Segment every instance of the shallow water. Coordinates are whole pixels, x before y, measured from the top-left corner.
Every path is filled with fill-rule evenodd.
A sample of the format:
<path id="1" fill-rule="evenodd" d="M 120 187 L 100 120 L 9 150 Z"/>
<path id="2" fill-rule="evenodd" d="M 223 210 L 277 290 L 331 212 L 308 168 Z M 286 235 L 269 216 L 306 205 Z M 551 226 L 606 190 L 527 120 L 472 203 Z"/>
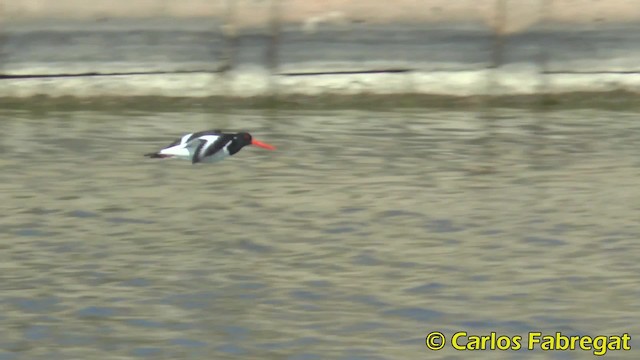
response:
<path id="1" fill-rule="evenodd" d="M 589 352 L 497 351 L 456 352 L 448 346 L 438 353 L 425 349 L 424 336 L 431 331 L 525 335 L 529 331 L 600 335 L 640 334 L 640 246 L 640 194 L 638 190 L 640 125 L 637 113 L 569 111 L 541 114 L 503 109 L 490 130 L 478 115 L 464 112 L 399 111 L 395 112 L 308 112 L 200 114 L 4 113 L 0 122 L 0 182 L 0 359 L 198 359 L 384 359 L 541 358 L 580 359 L 594 356 Z M 141 155 L 166 144 L 183 132 L 216 127 L 251 131 L 256 138 L 279 147 L 276 153 L 250 147 L 220 164 L 195 166 L 183 161 L 146 159 Z M 607 359 L 635 358 L 632 352 L 608 352 Z"/>

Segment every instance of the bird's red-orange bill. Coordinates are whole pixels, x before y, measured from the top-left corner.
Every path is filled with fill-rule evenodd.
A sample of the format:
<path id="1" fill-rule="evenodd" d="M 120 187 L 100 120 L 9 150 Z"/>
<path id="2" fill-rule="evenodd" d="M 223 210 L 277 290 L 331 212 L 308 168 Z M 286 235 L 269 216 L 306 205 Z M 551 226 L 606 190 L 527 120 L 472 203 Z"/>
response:
<path id="1" fill-rule="evenodd" d="M 277 149 L 273 146 L 269 144 L 264 143 L 254 139 L 252 139 L 252 145 L 256 146 L 269 150 L 274 150 Z"/>

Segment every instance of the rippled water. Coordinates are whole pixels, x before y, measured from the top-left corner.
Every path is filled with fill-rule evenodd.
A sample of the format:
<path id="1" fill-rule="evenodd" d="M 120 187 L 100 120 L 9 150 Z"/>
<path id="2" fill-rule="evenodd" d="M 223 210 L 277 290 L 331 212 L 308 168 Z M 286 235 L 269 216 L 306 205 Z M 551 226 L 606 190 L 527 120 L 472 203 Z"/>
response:
<path id="1" fill-rule="evenodd" d="M 612 335 L 627 332 L 640 335 L 639 156 L 640 125 L 637 113 L 568 111 L 545 114 L 500 110 L 491 135 L 478 115 L 462 112 L 304 112 L 209 114 L 4 113 L 0 125 L 0 190 L 0 359 L 196 359 L 383 359 L 542 358 L 581 359 L 593 356 L 587 352 L 500 351 L 464 353 L 447 348 L 437 353 L 426 350 L 423 337 L 430 331 L 523 335 L 534 330 L 569 334 Z M 215 128 L 250 130 L 256 138 L 278 146 L 276 153 L 250 147 L 220 164 L 193 166 L 187 161 L 144 159 L 143 154 L 163 146 L 185 131 Z M 610 352 L 606 358 L 635 358 L 632 352 Z"/>

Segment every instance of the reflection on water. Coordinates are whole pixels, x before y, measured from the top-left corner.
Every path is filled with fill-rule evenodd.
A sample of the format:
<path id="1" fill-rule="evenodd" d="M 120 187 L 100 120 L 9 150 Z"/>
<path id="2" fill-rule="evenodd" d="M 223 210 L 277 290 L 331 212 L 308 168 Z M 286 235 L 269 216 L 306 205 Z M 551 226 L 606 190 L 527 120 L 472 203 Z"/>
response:
<path id="1" fill-rule="evenodd" d="M 5 113 L 0 124 L 1 151 L 0 283 L 1 359 L 142 358 L 352 359 L 483 358 L 583 358 L 592 354 L 569 352 L 523 352 L 457 353 L 449 348 L 430 354 L 423 345 L 428 331 L 521 334 L 534 330 L 572 334 L 639 334 L 639 194 L 637 183 L 640 173 L 637 146 L 640 136 L 637 114 L 579 111 L 558 112 L 544 115 L 505 110 L 496 124 L 495 135 L 486 140 L 484 123 L 473 114 L 461 112 L 367 112 L 190 114 L 130 114 L 60 113 L 34 117 L 20 113 Z M 255 137 L 278 146 L 276 153 L 250 147 L 220 164 L 193 166 L 188 162 L 146 159 L 141 155 L 162 146 L 183 132 L 216 127 L 251 131 Z M 609 353 L 612 358 L 632 357 L 632 353 Z"/>

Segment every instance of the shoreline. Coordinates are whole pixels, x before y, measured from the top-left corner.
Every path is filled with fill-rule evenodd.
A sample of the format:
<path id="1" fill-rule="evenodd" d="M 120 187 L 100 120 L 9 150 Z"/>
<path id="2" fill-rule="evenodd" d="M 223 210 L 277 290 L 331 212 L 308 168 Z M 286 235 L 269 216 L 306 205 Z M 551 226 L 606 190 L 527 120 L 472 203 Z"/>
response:
<path id="1" fill-rule="evenodd" d="M 392 107 L 396 103 L 403 107 L 424 104 L 428 107 L 437 106 L 453 107 L 475 102 L 468 99 L 493 99 L 498 103 L 521 105 L 542 98 L 571 106 L 608 106 L 617 102 L 629 102 L 628 106 L 633 107 L 633 102 L 640 104 L 640 73 L 613 72 L 557 73 L 542 74 L 534 67 L 507 67 L 502 68 L 462 71 L 417 71 L 391 70 L 376 72 L 340 72 L 306 75 L 272 75 L 264 69 L 240 70 L 223 73 L 164 73 L 156 74 L 67 76 L 11 78 L 0 79 L 0 103 L 14 104 L 31 102 L 35 99 L 52 99 L 52 103 L 108 103 L 115 99 L 128 104 L 143 101 L 197 104 L 204 101 L 219 104 L 235 104 L 240 107 L 276 102 L 282 105 L 311 106 L 315 103 L 337 106 L 367 106 L 382 103 Z M 593 99 L 587 99 L 577 94 L 592 94 Z"/>
<path id="2" fill-rule="evenodd" d="M 168 99 L 192 98 L 191 104 L 207 99 L 221 99 L 219 103 L 253 104 L 276 98 L 285 103 L 305 99 L 343 99 L 328 102 L 339 104 L 367 103 L 368 99 L 392 98 L 397 103 L 439 104 L 442 99 L 457 99 L 443 103 L 459 103 L 461 99 L 487 97 L 497 99 L 549 97 L 559 99 L 581 93 L 596 94 L 620 93 L 634 100 L 640 92 L 640 39 L 636 36 L 640 23 L 612 26 L 557 28 L 536 27 L 522 33 L 501 37 L 501 43 L 485 28 L 462 23 L 449 26 L 426 26 L 412 25 L 374 26 L 361 24 L 346 30 L 330 26 L 316 29 L 315 33 L 306 33 L 295 27 L 282 28 L 277 41 L 266 33 L 241 33 L 233 46 L 220 30 L 211 30 L 212 23 L 176 21 L 163 23 L 124 21 L 99 28 L 80 23 L 67 23 L 61 28 L 45 26 L 41 28 L 26 27 L 5 29 L 0 70 L 0 97 L 13 104 L 36 98 L 71 99 L 75 102 L 100 102 L 99 98 Z"/>
<path id="3" fill-rule="evenodd" d="M 185 111 L 228 112 L 247 110 L 283 111 L 294 110 L 343 110 L 347 109 L 360 110 L 421 109 L 455 110 L 481 112 L 485 110 L 502 108 L 541 111 L 588 109 L 633 112 L 640 112 L 640 93 L 623 91 L 603 91 L 601 92 L 576 92 L 560 94 L 509 95 L 495 96 L 448 96 L 428 94 L 391 94 L 385 95 L 363 94 L 345 96 L 332 94 L 313 96 L 259 96 L 239 98 L 235 97 L 207 97 L 125 96 L 77 97 L 65 96 L 55 97 L 43 95 L 17 98 L 13 97 L 0 97 L 0 108 L 8 112 L 14 111 L 41 112 L 55 111 L 152 112 L 181 112 Z"/>

